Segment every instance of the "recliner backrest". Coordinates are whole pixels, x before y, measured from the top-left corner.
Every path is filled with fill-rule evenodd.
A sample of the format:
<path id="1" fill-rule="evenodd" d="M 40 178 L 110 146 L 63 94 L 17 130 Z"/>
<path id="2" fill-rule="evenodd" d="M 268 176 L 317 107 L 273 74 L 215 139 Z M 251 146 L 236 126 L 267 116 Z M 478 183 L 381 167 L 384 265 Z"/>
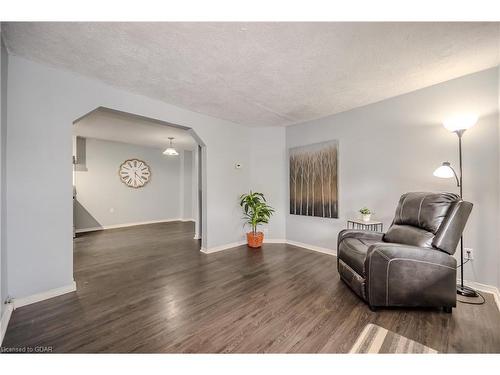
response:
<path id="1" fill-rule="evenodd" d="M 453 255 L 472 208 L 472 203 L 462 201 L 458 194 L 447 193 L 412 192 L 402 195 L 397 206 L 395 217 L 391 226 L 384 236 L 384 242 L 390 242 L 423 247 L 436 248 Z"/>
<path id="2" fill-rule="evenodd" d="M 469 216 L 472 210 L 473 204 L 467 201 L 459 200 L 450 207 L 447 215 L 443 221 L 433 240 L 432 245 L 437 248 L 450 254 L 454 254 L 456 250 L 459 241 L 461 237 Z"/>

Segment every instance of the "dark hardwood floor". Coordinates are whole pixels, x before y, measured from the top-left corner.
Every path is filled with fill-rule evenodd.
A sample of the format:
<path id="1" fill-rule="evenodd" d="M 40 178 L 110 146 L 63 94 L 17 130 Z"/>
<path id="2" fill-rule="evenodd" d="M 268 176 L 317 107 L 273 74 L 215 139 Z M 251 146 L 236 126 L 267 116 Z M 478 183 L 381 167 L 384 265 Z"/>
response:
<path id="1" fill-rule="evenodd" d="M 207 255 L 199 252 L 199 242 L 193 239 L 193 223 L 172 222 L 83 234 L 75 240 L 74 263 L 78 291 L 17 309 L 13 314 L 3 343 L 3 347 L 52 346 L 55 352 L 207 352 L 211 353 L 298 352 L 347 352 L 367 323 L 374 323 L 442 352 L 500 352 L 500 314 L 491 295 L 486 294 L 487 304 L 480 306 L 458 304 L 452 315 L 435 310 L 381 310 L 374 313 L 339 280 L 335 257 L 288 245 L 266 243 L 261 250 L 250 250 L 245 246 Z"/>

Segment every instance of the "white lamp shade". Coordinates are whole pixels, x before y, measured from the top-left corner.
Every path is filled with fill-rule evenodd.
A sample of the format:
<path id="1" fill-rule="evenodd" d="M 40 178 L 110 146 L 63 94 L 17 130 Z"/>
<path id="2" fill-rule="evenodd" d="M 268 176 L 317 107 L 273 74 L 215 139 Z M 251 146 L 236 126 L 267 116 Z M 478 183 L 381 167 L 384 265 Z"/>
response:
<path id="1" fill-rule="evenodd" d="M 172 156 L 176 156 L 179 155 L 177 151 L 173 148 L 169 148 L 171 147 L 168 148 L 164 151 L 163 152 L 164 155 Z"/>
<path id="2" fill-rule="evenodd" d="M 478 120 L 478 116 L 473 114 L 464 114 L 466 115 L 455 116 L 448 119 L 444 121 L 443 126 L 448 130 L 452 132 L 462 130 L 466 130 L 474 126 Z"/>
<path id="3" fill-rule="evenodd" d="M 443 165 L 439 167 L 433 172 L 434 177 L 435 176 L 441 178 L 452 178 L 454 177 L 454 173 L 452 169 L 449 165 Z"/>

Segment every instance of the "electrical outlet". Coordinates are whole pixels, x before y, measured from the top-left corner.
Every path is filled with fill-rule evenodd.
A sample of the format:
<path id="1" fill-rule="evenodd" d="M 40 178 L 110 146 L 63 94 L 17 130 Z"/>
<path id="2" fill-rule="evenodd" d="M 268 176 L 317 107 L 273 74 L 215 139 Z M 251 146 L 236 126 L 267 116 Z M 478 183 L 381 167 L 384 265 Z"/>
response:
<path id="1" fill-rule="evenodd" d="M 473 256 L 473 249 L 471 248 L 464 248 L 464 259 L 472 260 L 474 259 Z"/>

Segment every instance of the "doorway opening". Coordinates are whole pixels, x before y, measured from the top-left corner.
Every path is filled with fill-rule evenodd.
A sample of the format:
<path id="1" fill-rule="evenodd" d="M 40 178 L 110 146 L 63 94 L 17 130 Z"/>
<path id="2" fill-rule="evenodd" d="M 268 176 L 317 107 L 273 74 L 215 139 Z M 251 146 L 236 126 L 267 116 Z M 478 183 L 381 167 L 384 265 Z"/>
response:
<path id="1" fill-rule="evenodd" d="M 150 225 L 152 229 L 166 228 L 171 231 L 182 229 L 185 236 L 189 234 L 191 241 L 196 241 L 198 251 L 207 239 L 202 220 L 203 196 L 203 176 L 205 145 L 193 130 L 183 126 L 112 109 L 100 107 L 73 121 L 73 230 L 75 240 L 90 233 Z M 140 229 L 147 231 L 149 227 L 144 227 Z"/>

